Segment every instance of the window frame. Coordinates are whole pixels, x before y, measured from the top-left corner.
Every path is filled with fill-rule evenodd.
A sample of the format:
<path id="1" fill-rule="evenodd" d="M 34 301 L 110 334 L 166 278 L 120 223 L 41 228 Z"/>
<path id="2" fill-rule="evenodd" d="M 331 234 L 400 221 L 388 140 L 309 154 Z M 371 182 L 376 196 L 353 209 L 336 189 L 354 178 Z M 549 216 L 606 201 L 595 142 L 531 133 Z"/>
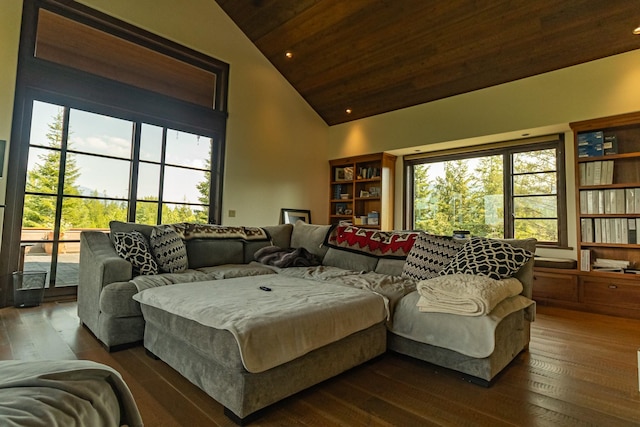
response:
<path id="1" fill-rule="evenodd" d="M 8 161 L 6 202 L 0 262 L 0 307 L 5 306 L 11 285 L 10 276 L 20 265 L 19 244 L 27 166 L 33 100 L 37 100 L 134 121 L 138 121 L 213 138 L 215 142 L 211 155 L 209 222 L 221 224 L 222 218 L 222 198 L 226 136 L 228 73 L 228 64 L 158 36 L 76 2 L 63 2 L 51 0 L 24 0 L 11 134 L 11 147 Z M 208 70 L 217 74 L 214 106 L 206 107 L 95 75 L 39 58 L 34 56 L 39 9 L 46 9 L 62 16 L 93 27 L 198 67 Z M 75 289 L 54 288 L 46 290 L 45 297 L 67 296 L 75 293 Z"/>
<path id="2" fill-rule="evenodd" d="M 415 223 L 414 206 L 414 166 L 422 164 L 460 160 L 498 155 L 503 157 L 504 238 L 514 238 L 515 229 L 514 224 L 517 219 L 514 215 L 515 198 L 523 197 L 514 195 L 513 186 L 514 176 L 520 175 L 513 172 L 513 155 L 518 153 L 548 149 L 556 149 L 556 187 L 558 241 L 541 241 L 537 242 L 537 247 L 568 248 L 565 154 L 565 141 L 564 134 L 555 134 L 532 138 L 445 150 L 441 150 L 405 156 L 403 160 L 404 168 L 404 182 L 403 203 L 404 207 L 403 228 L 413 228 Z"/>

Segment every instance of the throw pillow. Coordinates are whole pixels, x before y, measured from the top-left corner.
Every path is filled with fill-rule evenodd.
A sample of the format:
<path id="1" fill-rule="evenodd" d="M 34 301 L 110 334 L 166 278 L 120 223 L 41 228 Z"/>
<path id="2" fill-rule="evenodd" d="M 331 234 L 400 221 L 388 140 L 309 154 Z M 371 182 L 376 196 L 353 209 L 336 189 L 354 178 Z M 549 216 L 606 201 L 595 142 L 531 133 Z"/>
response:
<path id="1" fill-rule="evenodd" d="M 181 237 L 173 228 L 166 226 L 157 226 L 151 232 L 150 239 L 151 251 L 157 260 L 160 271 L 171 273 L 178 273 L 186 271 L 188 267 L 188 260 L 186 247 Z"/>
<path id="2" fill-rule="evenodd" d="M 515 247 L 505 242 L 496 239 L 478 238 L 476 237 L 467 242 L 450 263 L 440 273 L 441 275 L 448 274 L 475 274 L 488 276 L 497 280 L 513 276 L 534 254 L 524 249 Z"/>
<path id="3" fill-rule="evenodd" d="M 409 278 L 416 280 L 425 280 L 437 277 L 440 272 L 447 266 L 464 245 L 466 241 L 458 240 L 448 236 L 439 236 L 421 232 L 417 238 L 406 259 L 402 273 L 402 277 Z"/>
<path id="4" fill-rule="evenodd" d="M 131 263 L 134 270 L 134 274 L 148 275 L 158 273 L 158 265 L 151 253 L 145 237 L 138 231 L 130 232 L 117 232 L 113 233 L 114 245 L 118 255 Z"/>
<path id="5" fill-rule="evenodd" d="M 380 258 L 403 259 L 408 255 L 419 233 L 408 231 L 381 231 L 357 227 L 349 225 L 337 225 L 330 230 L 325 239 L 325 245 L 334 248 Z"/>

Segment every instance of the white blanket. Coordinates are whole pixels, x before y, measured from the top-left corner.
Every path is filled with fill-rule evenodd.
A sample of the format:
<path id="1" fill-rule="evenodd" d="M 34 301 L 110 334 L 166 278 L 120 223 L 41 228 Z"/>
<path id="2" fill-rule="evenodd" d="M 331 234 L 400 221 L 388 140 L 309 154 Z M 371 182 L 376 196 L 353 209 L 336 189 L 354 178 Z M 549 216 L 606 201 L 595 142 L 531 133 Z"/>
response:
<path id="1" fill-rule="evenodd" d="M 448 349 L 475 358 L 482 358 L 490 356 L 495 348 L 495 331 L 502 320 L 512 313 L 525 308 L 524 318 L 532 321 L 535 314 L 535 302 L 521 295 L 508 298 L 497 305 L 490 314 L 482 316 L 461 316 L 456 314 L 421 312 L 416 309 L 416 304 L 420 296 L 417 291 L 402 298 L 396 308 L 391 332 L 414 341 Z"/>
<path id="2" fill-rule="evenodd" d="M 369 291 L 328 283 L 276 275 L 256 276 L 173 285 L 143 290 L 133 297 L 139 302 L 194 321 L 206 326 L 230 331 L 237 340 L 244 366 L 250 372 L 261 372 L 292 360 L 316 349 L 384 321 L 387 315 L 383 297 Z M 260 290 L 261 285 L 271 290 Z"/>
<path id="3" fill-rule="evenodd" d="M 48 361 L 0 361 L 0 426 L 41 427 L 54 427 L 81 426 L 110 427 L 117 426 L 142 427 L 143 423 L 130 391 L 118 372 L 108 366 L 87 360 L 52 360 Z"/>
<path id="4" fill-rule="evenodd" d="M 440 276 L 419 282 L 417 288 L 421 298 L 417 301 L 418 311 L 448 313 L 469 316 L 481 316 L 490 313 L 499 303 L 507 298 L 515 296 L 521 293 L 523 289 L 522 283 L 516 278 L 497 280 L 482 275 L 453 274 Z"/>

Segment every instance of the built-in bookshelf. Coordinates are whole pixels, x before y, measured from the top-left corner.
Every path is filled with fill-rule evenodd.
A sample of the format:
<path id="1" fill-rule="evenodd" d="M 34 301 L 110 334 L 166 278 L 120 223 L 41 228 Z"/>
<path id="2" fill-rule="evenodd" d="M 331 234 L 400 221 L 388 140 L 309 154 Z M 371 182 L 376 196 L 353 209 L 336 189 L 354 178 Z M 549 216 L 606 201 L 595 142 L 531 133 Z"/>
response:
<path id="1" fill-rule="evenodd" d="M 577 201 L 578 208 L 579 266 L 582 271 L 598 270 L 598 262 L 594 268 L 595 260 L 605 260 L 602 264 L 608 266 L 608 260 L 622 261 L 627 264 L 630 271 L 640 268 L 640 242 L 638 230 L 640 226 L 640 113 L 635 113 L 580 122 L 571 124 L 575 138 Z M 607 267 L 602 267 L 602 272 L 611 270 Z"/>
<path id="2" fill-rule="evenodd" d="M 577 269 L 535 268 L 533 294 L 538 304 L 546 304 L 612 315 L 640 318 L 640 112 L 572 123 L 571 127 L 574 132 L 578 254 Z"/>
<path id="3" fill-rule="evenodd" d="M 330 200 L 329 223 L 337 224 L 342 222 L 373 229 L 389 230 L 393 229 L 393 186 L 396 156 L 386 153 L 379 153 L 367 155 L 330 160 Z"/>
<path id="4" fill-rule="evenodd" d="M 573 123 L 571 127 L 574 133 L 575 153 L 578 254 L 577 295 L 577 304 L 592 311 L 638 317 L 640 312 L 640 224 L 640 112 Z"/>

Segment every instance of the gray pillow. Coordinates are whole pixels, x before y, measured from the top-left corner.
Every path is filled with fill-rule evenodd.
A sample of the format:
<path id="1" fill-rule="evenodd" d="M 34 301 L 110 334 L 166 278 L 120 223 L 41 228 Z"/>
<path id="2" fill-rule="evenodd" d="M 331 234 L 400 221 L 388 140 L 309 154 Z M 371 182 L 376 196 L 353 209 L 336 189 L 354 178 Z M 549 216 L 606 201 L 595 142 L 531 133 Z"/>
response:
<path id="1" fill-rule="evenodd" d="M 298 220 L 294 225 L 291 240 L 291 247 L 296 248 L 302 247 L 311 253 L 322 258 L 325 256 L 328 248 L 323 245 L 326 236 L 330 229 L 331 225 L 314 225 L 305 223 L 304 221 Z"/>
<path id="2" fill-rule="evenodd" d="M 178 233 L 173 228 L 165 226 L 158 226 L 153 228 L 150 235 L 150 241 L 151 251 L 157 260 L 160 271 L 171 273 L 178 273 L 186 271 L 188 267 L 188 260 L 186 246 Z"/>

